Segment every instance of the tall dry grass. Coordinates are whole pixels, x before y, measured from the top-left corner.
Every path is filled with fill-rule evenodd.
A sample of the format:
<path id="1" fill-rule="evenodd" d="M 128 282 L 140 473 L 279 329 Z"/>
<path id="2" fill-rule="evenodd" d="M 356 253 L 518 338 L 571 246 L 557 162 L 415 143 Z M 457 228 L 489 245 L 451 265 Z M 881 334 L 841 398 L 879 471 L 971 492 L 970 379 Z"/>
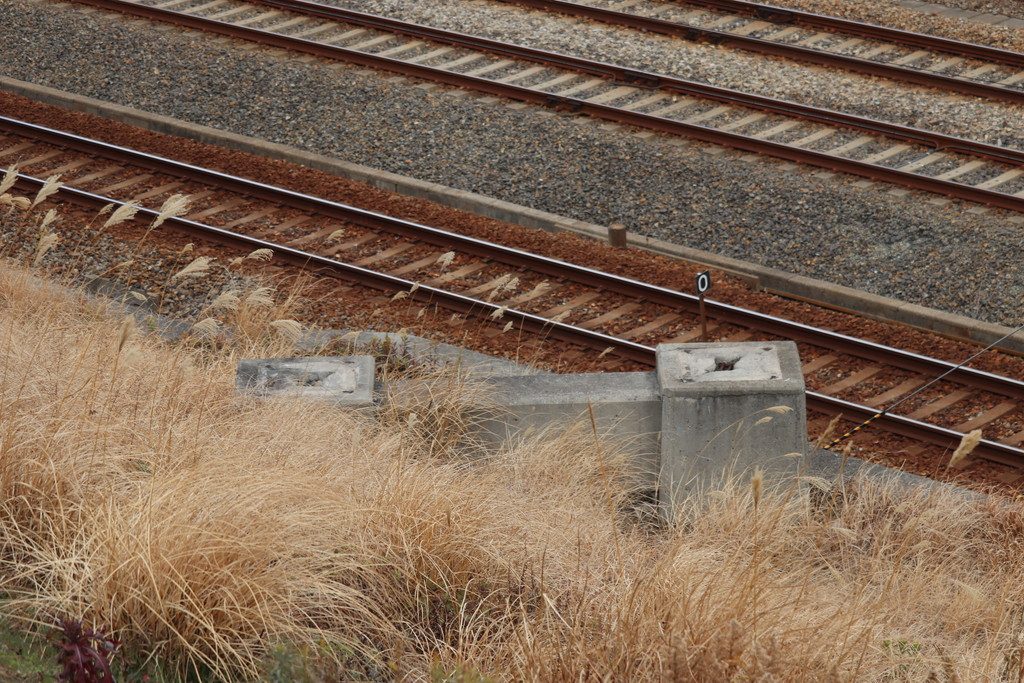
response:
<path id="1" fill-rule="evenodd" d="M 903 491 L 890 485 L 810 481 L 811 492 L 733 485 L 688 502 L 670 528 L 660 527 L 630 508 L 636 493 L 626 462 L 610 445 L 596 443 L 587 424 L 469 460 L 461 455 L 460 392 L 476 389 L 445 383 L 374 418 L 316 404 L 242 399 L 232 392 L 234 361 L 239 354 L 278 353 L 290 339 L 256 332 L 273 320 L 269 293 L 231 293 L 201 314 L 252 327 L 243 344 L 161 344 L 106 307 L 6 266 L 0 270 L 0 615 L 44 625 L 66 614 L 111 631 L 125 643 L 122 657 L 157 660 L 165 670 L 205 680 L 252 680 L 264 675 L 268 654 L 279 644 L 297 646 L 323 679 L 580 681 L 585 680 L 1021 680 L 1024 615 L 1021 507 L 1004 502 L 975 502 L 946 491 Z"/>

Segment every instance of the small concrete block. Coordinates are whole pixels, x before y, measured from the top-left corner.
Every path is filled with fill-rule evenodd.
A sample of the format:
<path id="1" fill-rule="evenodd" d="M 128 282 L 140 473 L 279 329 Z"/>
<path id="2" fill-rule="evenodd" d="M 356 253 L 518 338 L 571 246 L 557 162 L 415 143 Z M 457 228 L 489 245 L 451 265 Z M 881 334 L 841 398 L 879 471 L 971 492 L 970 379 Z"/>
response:
<path id="1" fill-rule="evenodd" d="M 910 190 L 897 188 L 898 189 L 892 189 L 887 193 L 891 196 L 897 196 L 901 197 L 910 194 Z"/>
<path id="2" fill-rule="evenodd" d="M 875 183 L 871 181 L 867 180 L 860 180 L 853 183 L 854 186 L 860 188 L 869 188 L 873 187 Z"/>
<path id="3" fill-rule="evenodd" d="M 349 356 L 345 357 L 315 357 L 244 360 L 239 362 L 236 374 L 236 389 L 241 392 L 267 397 L 289 397 L 325 400 L 343 406 L 368 406 L 373 404 L 374 371 L 375 367 L 373 356 Z"/>
<path id="4" fill-rule="evenodd" d="M 662 398 L 662 429 L 659 498 L 667 514 L 671 514 L 674 501 L 694 491 L 712 487 L 729 475 L 750 475 L 756 467 L 777 478 L 794 473 L 806 455 L 806 417 L 805 388 L 797 346 L 791 342 L 747 342 L 737 343 L 664 344 L 657 347 L 657 372 Z"/>
<path id="5" fill-rule="evenodd" d="M 975 206 L 968 209 L 967 210 L 968 213 L 977 215 L 986 214 L 990 212 L 989 207 L 981 206 Z"/>
<path id="6" fill-rule="evenodd" d="M 657 487 L 659 463 L 659 436 L 662 410 L 656 375 L 652 372 L 556 374 L 486 378 L 490 396 L 497 410 L 497 414 L 484 416 L 478 423 L 479 436 L 487 443 L 504 443 L 551 430 L 562 430 L 575 423 L 583 422 L 588 432 L 591 428 L 590 417 L 592 412 L 599 436 L 630 454 L 635 464 L 634 469 L 647 489 L 653 491 Z"/>

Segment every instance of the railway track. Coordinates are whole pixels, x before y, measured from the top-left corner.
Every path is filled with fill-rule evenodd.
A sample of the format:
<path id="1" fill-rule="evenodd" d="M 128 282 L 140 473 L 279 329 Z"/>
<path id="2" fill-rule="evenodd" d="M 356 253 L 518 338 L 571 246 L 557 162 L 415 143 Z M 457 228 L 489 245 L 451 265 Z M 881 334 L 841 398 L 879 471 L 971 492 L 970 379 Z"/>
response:
<path id="1" fill-rule="evenodd" d="M 384 70 L 472 90 L 708 142 L 1015 211 L 1024 211 L 1024 152 L 909 127 L 715 87 L 681 79 L 462 34 L 300 0 L 72 0 L 82 4 Z"/>
<path id="2" fill-rule="evenodd" d="M 490 321 L 500 316 L 497 326 L 510 323 L 527 332 L 602 350 L 652 366 L 657 343 L 696 341 L 701 334 L 696 296 L 292 191 L 0 116 L 0 163 L 20 162 L 20 189 L 28 193 L 43 185 L 43 177 L 62 174 L 60 198 L 95 208 L 132 201 L 143 206 L 138 216 L 148 219 L 170 193 L 189 193 L 196 208 L 188 215 L 167 220 L 168 227 L 235 248 L 274 250 L 275 260 L 390 292 L 404 291 L 412 299 Z M 976 454 L 993 461 L 1024 469 L 1024 381 L 969 368 L 956 369 L 948 362 L 719 302 L 707 301 L 712 338 L 727 341 L 789 338 L 800 344 L 810 410 L 856 420 L 872 415 L 922 386 L 930 378 L 953 369 L 949 376 L 905 405 L 906 414 L 886 415 L 874 423 L 880 428 L 925 444 L 953 447 L 967 430 L 984 427 L 991 436 L 979 445 Z"/>
<path id="3" fill-rule="evenodd" d="M 680 38 L 704 42 L 902 81 L 972 96 L 986 97 L 1019 104 L 1024 103 L 1024 54 L 992 47 L 739 0 L 587 0 L 581 3 L 562 0 L 501 0 L 508 3 L 585 18 Z"/>

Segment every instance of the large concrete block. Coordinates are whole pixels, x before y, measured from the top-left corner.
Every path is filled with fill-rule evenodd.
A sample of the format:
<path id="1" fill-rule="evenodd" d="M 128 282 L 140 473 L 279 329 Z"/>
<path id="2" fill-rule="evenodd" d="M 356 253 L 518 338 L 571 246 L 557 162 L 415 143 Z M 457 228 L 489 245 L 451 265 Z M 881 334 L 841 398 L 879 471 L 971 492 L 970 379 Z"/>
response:
<path id="1" fill-rule="evenodd" d="M 627 373 L 609 373 L 557 374 L 486 378 L 490 396 L 495 405 L 495 414 L 484 417 L 479 426 L 479 433 L 486 442 L 500 443 L 548 430 L 562 429 L 581 420 L 590 429 L 590 413 L 592 409 L 599 436 L 611 443 L 622 447 L 633 456 L 637 471 L 653 491 L 656 487 L 659 467 L 659 437 L 661 417 L 661 404 L 656 375 L 652 372 L 631 372 Z"/>
<path id="2" fill-rule="evenodd" d="M 657 347 L 657 372 L 662 398 L 662 425 L 659 499 L 670 510 L 675 500 L 696 490 L 713 486 L 729 474 L 744 475 L 759 467 L 768 475 L 795 474 L 807 453 L 805 389 L 797 347 L 793 342 L 734 343 L 667 344 Z"/>
<path id="3" fill-rule="evenodd" d="M 242 392 L 268 397 L 293 397 L 325 400 L 338 405 L 356 407 L 373 405 L 374 371 L 374 359 L 370 356 L 348 356 L 344 357 L 313 357 L 243 360 L 239 362 L 236 373 L 236 388 Z"/>

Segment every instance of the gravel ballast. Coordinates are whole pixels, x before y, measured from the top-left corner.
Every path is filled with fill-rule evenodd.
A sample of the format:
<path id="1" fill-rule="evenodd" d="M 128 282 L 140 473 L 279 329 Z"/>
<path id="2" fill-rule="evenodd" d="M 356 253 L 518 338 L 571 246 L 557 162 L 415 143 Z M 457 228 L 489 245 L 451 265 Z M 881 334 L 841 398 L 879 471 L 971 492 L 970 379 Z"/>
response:
<path id="1" fill-rule="evenodd" d="M 3 0 L 6 21 L 0 28 L 0 59 L 5 75 L 322 153 L 597 223 L 620 221 L 645 234 L 993 322 L 1018 325 L 1024 286 L 1019 260 L 1023 241 L 1020 217 L 1004 212 L 973 213 L 977 208 L 960 202 L 937 206 L 920 193 L 891 194 L 885 186 L 860 187 L 851 179 L 798 168 L 783 173 L 781 164 L 757 158 L 746 162 L 738 154 L 703 145 L 679 144 L 668 138 L 641 139 L 622 130 L 606 130 L 585 119 L 455 96 L 442 89 L 427 90 L 377 74 L 321 62 L 289 60 L 175 30 L 155 31 L 146 23 L 129 23 L 59 5 Z M 74 63 L 74 80 L 63 76 Z"/>
<path id="2" fill-rule="evenodd" d="M 967 97 L 890 80 L 859 75 L 837 69 L 827 69 L 779 58 L 769 58 L 749 52 L 660 36 L 596 22 L 580 21 L 561 15 L 535 11 L 500 2 L 479 3 L 462 0 L 436 0 L 427 4 L 412 0 L 322 0 L 326 3 L 436 27 L 664 74 L 708 84 L 821 107 L 1006 146 L 1024 148 L 1024 107 L 987 99 Z"/>

